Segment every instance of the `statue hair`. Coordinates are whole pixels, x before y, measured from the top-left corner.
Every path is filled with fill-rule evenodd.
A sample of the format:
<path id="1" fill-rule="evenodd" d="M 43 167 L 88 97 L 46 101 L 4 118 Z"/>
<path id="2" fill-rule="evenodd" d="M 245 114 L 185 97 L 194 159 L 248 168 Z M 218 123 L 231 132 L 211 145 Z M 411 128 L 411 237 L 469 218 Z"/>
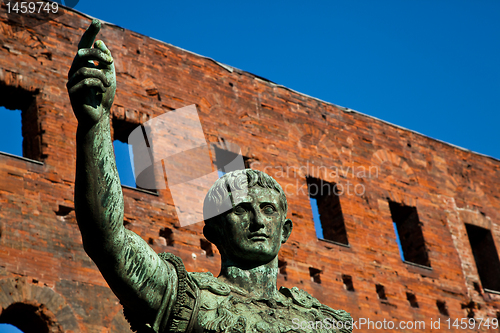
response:
<path id="1" fill-rule="evenodd" d="M 220 235 L 221 221 L 221 215 L 232 209 L 232 197 L 236 195 L 240 192 L 247 191 L 251 188 L 257 186 L 274 190 L 279 194 L 279 205 L 285 217 L 288 209 L 286 196 L 282 188 L 276 180 L 262 171 L 250 169 L 244 170 L 238 170 L 227 173 L 217 180 L 212 186 L 205 197 L 203 210 L 204 214 L 205 225 L 203 232 L 206 238 L 211 242 L 217 246 L 215 235 Z"/>

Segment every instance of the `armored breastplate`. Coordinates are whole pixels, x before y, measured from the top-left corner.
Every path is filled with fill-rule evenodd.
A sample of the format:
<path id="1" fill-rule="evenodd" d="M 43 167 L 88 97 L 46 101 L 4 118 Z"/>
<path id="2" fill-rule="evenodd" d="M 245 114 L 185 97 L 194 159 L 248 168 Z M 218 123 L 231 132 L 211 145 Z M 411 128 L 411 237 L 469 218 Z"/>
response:
<path id="1" fill-rule="evenodd" d="M 167 288 L 155 321 L 152 325 L 144 322 L 142 318 L 125 307 L 124 312 L 134 331 L 141 333 L 235 333 L 265 332 L 269 333 L 298 332 L 303 333 L 308 332 L 335 332 L 348 333 L 352 332 L 352 319 L 348 312 L 341 310 L 334 310 L 323 304 L 306 292 L 295 287 L 290 289 L 282 287 L 273 299 L 259 299 L 250 296 L 246 291 L 218 280 L 210 273 L 187 272 L 180 258 L 168 253 L 161 253 L 160 257 L 175 268 L 178 282 L 177 286 Z"/>
<path id="2" fill-rule="evenodd" d="M 276 299 L 258 299 L 250 297 L 245 291 L 233 286 L 228 285 L 218 280 L 210 273 L 188 273 L 200 289 L 200 302 L 197 322 L 193 330 L 198 333 L 219 332 L 243 333 L 256 332 L 276 333 L 287 332 L 352 332 L 342 327 L 338 329 L 340 322 L 351 323 L 351 316 L 343 310 L 334 310 L 322 304 L 308 293 L 295 287 L 290 289 L 282 287 Z"/>

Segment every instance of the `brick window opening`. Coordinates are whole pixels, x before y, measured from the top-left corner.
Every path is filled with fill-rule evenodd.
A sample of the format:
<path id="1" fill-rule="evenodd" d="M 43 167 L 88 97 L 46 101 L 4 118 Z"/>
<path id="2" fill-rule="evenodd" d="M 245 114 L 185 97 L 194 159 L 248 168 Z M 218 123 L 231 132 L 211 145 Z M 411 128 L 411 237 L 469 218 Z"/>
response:
<path id="1" fill-rule="evenodd" d="M 144 139 L 146 146 L 150 147 L 146 136 L 145 129 L 142 125 L 138 125 L 114 118 L 112 122 L 113 126 L 113 144 L 116 163 L 121 185 L 156 192 L 154 176 L 154 169 L 152 165 L 137 176 L 143 178 L 138 182 L 142 184 L 146 183 L 150 185 L 146 189 L 137 185 L 135 174 L 135 161 L 146 158 L 150 160 L 149 155 L 150 151 L 137 151 L 132 145 L 128 143 L 128 138 L 131 132 L 139 126 L 143 129 Z"/>
<path id="2" fill-rule="evenodd" d="M 3 119 L 0 123 L 0 151 L 13 155 L 19 156 L 23 156 L 23 139 L 21 126 L 22 112 L 21 110 L 8 110 L 4 107 L 0 107 L 0 119 Z"/>
<path id="3" fill-rule="evenodd" d="M 202 250 L 204 250 L 207 257 L 212 257 L 214 256 L 213 247 L 212 249 L 212 244 L 208 241 L 204 239 L 200 239 L 200 246 Z"/>
<path id="4" fill-rule="evenodd" d="M 25 333 L 47 333 L 51 332 L 55 323 L 43 312 L 43 306 L 38 306 L 22 303 L 14 303 L 3 310 L 0 316 L 0 323 L 10 324 Z"/>
<path id="5" fill-rule="evenodd" d="M 287 262 L 283 260 L 279 260 L 278 258 L 278 271 L 280 275 L 283 275 L 285 282 L 287 279 L 287 273 L 286 269 L 287 265 Z"/>
<path id="6" fill-rule="evenodd" d="M 376 291 L 379 299 L 383 300 L 387 300 L 387 298 L 385 292 L 385 287 L 383 285 L 377 284 L 376 287 Z"/>
<path id="7" fill-rule="evenodd" d="M 244 156 L 243 156 L 233 151 L 239 151 L 239 147 L 234 144 L 224 143 L 224 145 L 228 146 L 233 150 L 224 149 L 215 144 L 211 146 L 213 146 L 215 154 L 215 159 L 214 163 L 217 169 L 218 174 L 219 178 L 225 174 L 232 171 L 245 169 L 250 168 L 250 165 L 254 160 Z M 242 157 L 243 161 L 242 161 L 237 157 Z"/>
<path id="8" fill-rule="evenodd" d="M 419 306 L 415 295 L 411 293 L 407 292 L 406 291 L 406 296 L 409 303 L 410 303 L 411 307 L 415 308 L 419 308 Z"/>
<path id="9" fill-rule="evenodd" d="M 342 275 L 342 279 L 346 290 L 353 292 L 355 291 L 353 284 L 352 277 L 348 275 Z"/>
<path id="10" fill-rule="evenodd" d="M 320 276 L 322 271 L 321 270 L 316 268 L 310 267 L 309 270 L 310 276 L 312 281 L 316 283 L 321 284 L 321 280 Z"/>
<path id="11" fill-rule="evenodd" d="M 449 316 L 449 313 L 446 304 L 446 302 L 444 301 L 437 300 L 436 302 L 437 308 L 438 306 L 439 313 L 445 316 Z"/>
<path id="12" fill-rule="evenodd" d="M 113 144 L 117 168 L 120 179 L 121 184 L 127 186 L 131 187 L 136 188 L 136 185 L 134 173 L 134 166 L 131 164 L 133 160 L 133 153 L 129 144 L 122 142 L 118 140 L 114 140 Z"/>
<path id="13" fill-rule="evenodd" d="M 41 160 L 47 157 L 41 155 L 42 146 L 42 142 L 41 138 L 42 132 L 38 117 L 38 110 L 35 95 L 38 91 L 34 92 L 30 92 L 23 89 L 10 87 L 0 84 L 0 151 L 12 155 L 28 158 L 34 160 Z"/>
<path id="14" fill-rule="evenodd" d="M 421 224 L 415 207 L 406 206 L 389 200 L 389 205 L 398 243 L 398 246 L 400 243 L 400 253 L 402 260 L 424 266 L 431 267 L 423 235 Z"/>
<path id="15" fill-rule="evenodd" d="M 131 124 L 121 120 L 113 119 L 113 144 L 116 163 L 121 183 L 123 185 L 136 188 L 136 183 L 134 173 L 134 166 L 133 164 L 134 158 L 132 146 L 128 144 L 128 137 L 130 134 L 137 126 L 136 124 Z"/>
<path id="16" fill-rule="evenodd" d="M 348 245 L 348 241 L 344 219 L 340 204 L 339 193 L 335 183 L 328 182 L 312 177 L 307 177 L 308 190 L 313 217 L 317 236 L 319 239 L 323 239 L 346 245 Z"/>
<path id="17" fill-rule="evenodd" d="M 499 258 L 493 238 L 490 230 L 473 225 L 465 224 L 469 240 L 476 265 L 483 289 L 487 292 L 489 290 L 499 292 L 500 290 L 500 263 Z"/>
<path id="18" fill-rule="evenodd" d="M 165 238 L 167 247 L 168 246 L 174 246 L 174 244 L 173 231 L 169 228 L 162 228 L 159 232 L 159 236 Z"/>

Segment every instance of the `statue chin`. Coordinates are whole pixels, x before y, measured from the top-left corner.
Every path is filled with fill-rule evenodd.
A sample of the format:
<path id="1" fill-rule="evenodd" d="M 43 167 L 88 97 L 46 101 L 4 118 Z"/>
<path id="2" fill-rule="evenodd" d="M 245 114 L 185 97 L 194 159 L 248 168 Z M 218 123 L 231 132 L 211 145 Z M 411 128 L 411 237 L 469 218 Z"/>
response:
<path id="1" fill-rule="evenodd" d="M 271 248 L 268 244 L 250 244 L 253 246 L 248 246 L 242 247 L 238 249 L 231 249 L 225 253 L 224 260 L 236 263 L 245 263 L 245 265 L 249 265 L 253 266 L 264 265 L 270 262 L 275 259 L 278 254 L 279 250 L 279 245 L 276 249 L 275 247 Z"/>

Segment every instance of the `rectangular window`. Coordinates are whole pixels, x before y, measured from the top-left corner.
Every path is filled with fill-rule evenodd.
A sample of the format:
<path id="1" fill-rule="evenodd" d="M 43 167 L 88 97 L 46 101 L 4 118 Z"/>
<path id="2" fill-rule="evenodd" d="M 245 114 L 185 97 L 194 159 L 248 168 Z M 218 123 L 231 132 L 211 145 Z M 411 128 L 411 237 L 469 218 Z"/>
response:
<path id="1" fill-rule="evenodd" d="M 36 102 L 36 95 L 38 91 L 32 92 L 19 88 L 10 87 L 0 84 L 0 151 L 8 154 L 25 157 L 34 160 L 41 160 L 45 157 L 41 155 L 41 130 L 38 118 L 38 110 Z"/>
<path id="2" fill-rule="evenodd" d="M 221 160 L 220 157 L 219 158 L 219 164 L 217 161 L 217 156 L 216 159 L 215 163 L 217 168 L 218 176 L 220 179 L 224 174 L 225 176 L 226 172 L 222 170 L 224 170 L 224 165 L 219 165 Z M 247 157 L 245 156 L 241 156 L 243 157 L 244 167 L 246 169 L 251 169 L 251 162 L 252 164 L 254 160 Z M 220 151 L 222 151 L 221 149 L 217 148 L 216 148 L 215 152 L 219 151 L 219 156 L 220 156 Z"/>
<path id="3" fill-rule="evenodd" d="M 395 233 L 397 243 L 400 255 L 400 257 L 402 261 L 405 261 L 405 259 L 402 246 L 401 245 L 401 241 L 399 235 L 399 234 L 396 223 L 394 222 L 393 221 L 393 225 Z"/>
<path id="4" fill-rule="evenodd" d="M 390 210 L 396 233 L 396 237 L 400 244 L 400 249 L 402 252 L 401 258 L 406 261 L 424 266 L 431 267 L 424 239 L 420 221 L 417 212 L 416 207 L 405 206 L 405 205 L 391 201 L 389 201 Z"/>
<path id="5" fill-rule="evenodd" d="M 131 145 L 125 143 L 118 140 L 114 140 L 113 144 L 117 168 L 119 175 L 121 184 L 127 186 L 135 188 L 137 187 L 135 181 L 133 159 L 133 153 Z"/>
<path id="6" fill-rule="evenodd" d="M 23 156 L 23 147 L 22 124 L 22 110 L 9 110 L 3 107 L 0 107 L 0 151 L 7 153 L 12 155 Z"/>
<path id="7" fill-rule="evenodd" d="M 490 230 L 469 224 L 465 224 L 469 240 L 476 265 L 481 282 L 484 289 L 500 292 L 500 265 L 498 253 Z"/>
<path id="8" fill-rule="evenodd" d="M 215 158 L 214 163 L 218 171 L 219 178 L 226 173 L 236 170 L 242 170 L 249 167 L 249 163 L 250 159 L 232 151 L 218 147 L 215 143 L 212 146 L 214 150 L 215 154 Z M 229 147 L 236 149 L 236 145 L 232 145 Z"/>
<path id="9" fill-rule="evenodd" d="M 308 189 L 311 207 L 313 214 L 313 218 L 318 238 L 327 240 L 346 245 L 348 245 L 348 240 L 343 215 L 341 208 L 339 196 L 336 184 L 324 181 L 323 180 L 311 177 L 307 177 Z"/>
<path id="10" fill-rule="evenodd" d="M 128 137 L 133 130 L 140 126 L 144 129 L 141 125 L 131 123 L 117 119 L 113 119 L 113 144 L 116 163 L 121 183 L 124 186 L 141 189 L 155 193 L 157 189 L 151 188 L 142 188 L 137 185 L 135 174 L 135 162 L 139 158 L 144 158 L 145 153 L 149 157 L 149 151 L 134 151 L 133 146 L 128 143 Z M 152 188 L 155 186 L 154 175 L 154 169 L 152 165 L 138 175 L 139 183 L 142 184 L 150 184 Z M 144 135 L 145 145 L 150 148 L 146 135 Z"/>

